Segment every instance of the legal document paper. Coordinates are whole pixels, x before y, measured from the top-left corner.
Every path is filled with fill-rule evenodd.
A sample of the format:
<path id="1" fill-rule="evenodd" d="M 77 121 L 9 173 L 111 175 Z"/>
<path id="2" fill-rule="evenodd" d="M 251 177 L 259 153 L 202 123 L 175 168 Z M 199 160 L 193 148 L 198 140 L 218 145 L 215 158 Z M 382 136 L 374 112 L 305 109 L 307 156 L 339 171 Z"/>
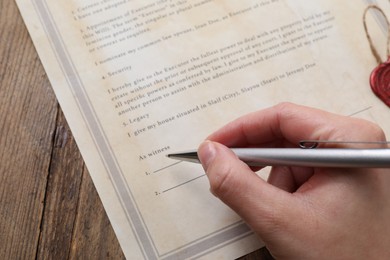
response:
<path id="1" fill-rule="evenodd" d="M 284 0 L 97 0 L 16 0 L 55 92 L 73 133 L 126 257 L 130 259 L 184 259 L 188 258 L 233 259 L 262 247 L 261 241 L 237 215 L 210 194 L 208 181 L 200 165 L 181 163 L 168 159 L 165 154 L 197 147 L 206 136 L 229 121 L 244 114 L 286 101 L 307 105 L 346 115 L 365 118 L 378 123 L 390 134 L 389 110 L 372 92 L 367 81 L 371 71 L 376 65 L 364 33 L 362 15 L 367 4 L 375 2 L 390 11 L 388 1 Z M 372 13 L 368 19 L 373 40 L 379 46 L 385 46 L 386 24 L 378 14 Z"/>

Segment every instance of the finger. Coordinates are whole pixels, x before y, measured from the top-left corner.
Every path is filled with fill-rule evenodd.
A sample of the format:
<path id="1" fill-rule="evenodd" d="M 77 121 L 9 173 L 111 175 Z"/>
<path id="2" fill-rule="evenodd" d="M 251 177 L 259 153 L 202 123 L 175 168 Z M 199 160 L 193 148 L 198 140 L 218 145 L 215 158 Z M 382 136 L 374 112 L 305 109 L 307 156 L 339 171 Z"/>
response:
<path id="1" fill-rule="evenodd" d="M 377 126 L 364 120 L 332 114 L 324 111 L 288 103 L 283 103 L 273 107 L 246 115 L 228 124 L 208 137 L 209 140 L 222 143 L 229 147 L 244 147 L 256 145 L 263 145 L 279 143 L 280 146 L 296 145 L 302 140 L 320 140 L 361 141 L 362 139 L 367 141 L 386 140 L 382 130 Z"/>
<path id="2" fill-rule="evenodd" d="M 267 182 L 281 189 L 291 193 L 295 192 L 298 188 L 312 176 L 314 172 L 312 168 L 292 167 L 283 166 L 279 167 L 273 167 L 268 177 Z"/>
<path id="3" fill-rule="evenodd" d="M 284 221 L 283 216 L 289 216 L 289 211 L 293 206 L 292 197 L 287 193 L 267 183 L 253 172 L 246 164 L 239 160 L 233 152 L 220 144 L 207 141 L 202 143 L 198 150 L 199 156 L 210 182 L 210 188 L 212 193 L 240 215 L 247 223 L 261 233 L 269 231 L 273 227 L 268 224 Z"/>
<path id="4" fill-rule="evenodd" d="M 286 167 L 282 166 L 284 167 L 273 167 L 271 171 L 267 180 L 267 182 L 273 185 L 274 186 L 291 193 L 295 191 L 296 189 L 296 184 L 293 176 L 289 168 L 290 167 Z"/>

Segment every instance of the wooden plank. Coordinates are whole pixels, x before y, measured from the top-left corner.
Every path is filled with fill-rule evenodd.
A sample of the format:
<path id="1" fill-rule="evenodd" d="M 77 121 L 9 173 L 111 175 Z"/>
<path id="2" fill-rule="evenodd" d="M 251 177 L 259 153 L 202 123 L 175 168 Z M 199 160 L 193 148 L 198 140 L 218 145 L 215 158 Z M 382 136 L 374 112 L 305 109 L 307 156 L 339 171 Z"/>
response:
<path id="1" fill-rule="evenodd" d="M 56 132 L 51 166 L 45 202 L 45 209 L 42 224 L 42 232 L 40 240 L 37 258 L 42 259 L 124 259 L 122 251 L 88 172 L 85 167 L 79 151 L 64 117 L 62 112 L 60 111 L 57 122 Z"/>
<path id="2" fill-rule="evenodd" d="M 41 233 L 38 248 L 37 259 L 67 259 L 71 250 L 72 238 L 78 203 L 84 163 L 61 110 L 59 111 L 54 141 L 54 147 L 50 166 L 48 183 L 46 191 L 45 206 L 42 223 Z"/>
<path id="3" fill-rule="evenodd" d="M 274 260 L 274 259 L 267 249 L 265 247 L 258 250 L 240 258 L 237 260 Z"/>
<path id="4" fill-rule="evenodd" d="M 0 0 L 0 7 L 0 134 L 0 259 L 22 259 L 35 257 L 40 227 L 52 145 L 52 134 L 55 124 L 57 109 L 57 103 L 26 29 L 13 0 Z"/>
<path id="5" fill-rule="evenodd" d="M 87 169 L 85 169 L 86 173 L 84 174 L 80 193 L 80 197 L 77 218 L 73 238 L 72 250 L 70 255 L 70 259 L 125 259 L 117 239 L 110 223 L 104 209 Z"/>

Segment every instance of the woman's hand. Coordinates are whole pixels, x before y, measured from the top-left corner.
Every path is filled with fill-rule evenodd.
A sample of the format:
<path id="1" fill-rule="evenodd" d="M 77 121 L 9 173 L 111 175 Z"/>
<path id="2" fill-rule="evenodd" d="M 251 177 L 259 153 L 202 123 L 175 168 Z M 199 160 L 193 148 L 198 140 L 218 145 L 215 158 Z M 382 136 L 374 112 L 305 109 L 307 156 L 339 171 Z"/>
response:
<path id="1" fill-rule="evenodd" d="M 296 147 L 300 140 L 374 141 L 385 141 L 384 132 L 377 126 L 364 120 L 336 115 L 306 107 L 285 103 L 253 113 L 237 119 L 211 135 L 199 148 L 198 153 L 211 185 L 211 192 L 239 214 L 246 222 L 261 238 L 273 256 L 278 259 L 390 259 L 390 169 L 351 169 L 283 167 L 273 167 L 267 182 L 262 179 L 232 153 L 227 147 Z"/>

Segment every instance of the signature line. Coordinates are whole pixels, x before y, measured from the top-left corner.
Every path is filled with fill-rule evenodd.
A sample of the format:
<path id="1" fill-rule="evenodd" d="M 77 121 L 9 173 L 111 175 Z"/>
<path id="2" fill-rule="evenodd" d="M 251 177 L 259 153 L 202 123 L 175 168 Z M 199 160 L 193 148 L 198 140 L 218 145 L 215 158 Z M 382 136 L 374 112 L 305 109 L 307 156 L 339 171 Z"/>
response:
<path id="1" fill-rule="evenodd" d="M 161 192 L 163 193 L 167 192 L 179 187 L 194 181 L 198 179 L 207 176 L 204 174 L 195 178 L 180 184 L 168 189 L 167 189 Z"/>

